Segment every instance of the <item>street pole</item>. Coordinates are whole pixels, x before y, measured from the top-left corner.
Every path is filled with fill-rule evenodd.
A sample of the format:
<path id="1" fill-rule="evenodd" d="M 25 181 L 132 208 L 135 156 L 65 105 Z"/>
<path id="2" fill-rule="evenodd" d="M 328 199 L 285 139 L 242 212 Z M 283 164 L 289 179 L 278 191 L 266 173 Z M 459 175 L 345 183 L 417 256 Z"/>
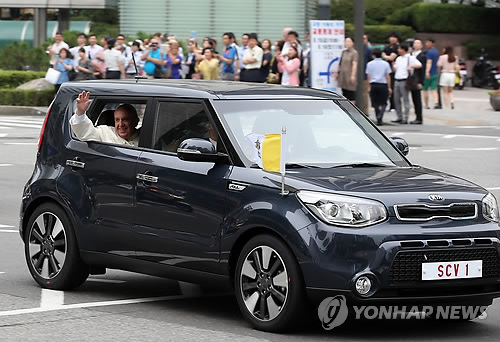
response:
<path id="1" fill-rule="evenodd" d="M 329 20 L 331 15 L 331 0 L 318 0 L 318 19 L 321 20 Z"/>
<path id="2" fill-rule="evenodd" d="M 354 25 L 355 29 L 354 34 L 355 48 L 358 53 L 357 79 L 356 88 L 356 106 L 359 108 L 363 108 L 364 102 L 363 94 L 364 90 L 364 46 L 363 42 L 364 28 L 365 15 L 364 6 L 364 0 L 354 0 Z"/>
<path id="3" fill-rule="evenodd" d="M 34 40 L 33 45 L 36 47 L 41 46 L 47 39 L 47 21 L 46 8 L 35 8 L 34 11 Z"/>

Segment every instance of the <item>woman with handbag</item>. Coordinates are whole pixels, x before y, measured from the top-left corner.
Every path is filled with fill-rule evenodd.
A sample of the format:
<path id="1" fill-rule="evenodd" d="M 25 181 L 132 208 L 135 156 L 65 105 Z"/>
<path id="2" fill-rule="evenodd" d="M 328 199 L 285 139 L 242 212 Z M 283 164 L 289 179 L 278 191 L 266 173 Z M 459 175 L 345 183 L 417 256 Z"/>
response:
<path id="1" fill-rule="evenodd" d="M 56 93 L 57 93 L 62 83 L 66 82 L 70 80 L 70 74 L 73 70 L 73 58 L 70 53 L 66 48 L 61 48 L 58 55 L 57 61 L 54 65 L 54 69 L 55 69 L 61 73 L 59 78 L 55 85 L 55 89 Z"/>
<path id="2" fill-rule="evenodd" d="M 453 89 L 455 84 L 456 70 L 458 67 L 458 59 L 455 55 L 451 46 L 445 47 L 445 54 L 441 55 L 438 60 L 437 65 L 438 69 L 441 73 L 440 76 L 439 85 L 443 88 L 444 102 L 444 107 L 451 107 L 451 109 L 454 109 L 453 96 Z"/>

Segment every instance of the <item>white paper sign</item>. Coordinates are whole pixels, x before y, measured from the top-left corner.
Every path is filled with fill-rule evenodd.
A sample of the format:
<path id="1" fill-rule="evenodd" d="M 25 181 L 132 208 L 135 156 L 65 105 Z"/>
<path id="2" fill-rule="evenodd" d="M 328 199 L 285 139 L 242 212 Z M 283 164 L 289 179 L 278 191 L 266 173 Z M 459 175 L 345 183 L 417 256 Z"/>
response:
<path id="1" fill-rule="evenodd" d="M 337 82 L 333 73 L 337 71 L 342 51 L 344 47 L 345 28 L 344 21 L 312 20 L 310 24 L 311 54 L 311 71 L 312 87 L 336 92 L 340 94 L 341 90 L 337 88 Z"/>

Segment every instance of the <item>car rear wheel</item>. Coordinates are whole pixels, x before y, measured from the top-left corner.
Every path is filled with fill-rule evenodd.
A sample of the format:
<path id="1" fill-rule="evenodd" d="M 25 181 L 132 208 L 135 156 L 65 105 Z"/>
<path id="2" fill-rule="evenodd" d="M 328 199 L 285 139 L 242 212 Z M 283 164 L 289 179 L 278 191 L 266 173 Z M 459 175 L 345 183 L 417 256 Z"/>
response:
<path id="1" fill-rule="evenodd" d="M 59 206 L 49 203 L 40 206 L 35 210 L 29 219 L 25 233 L 25 255 L 29 271 L 36 282 L 45 288 L 57 290 L 66 290 L 75 288 L 81 285 L 87 278 L 89 274 L 89 269 L 80 258 L 78 247 L 74 231 L 66 214 Z"/>
<path id="2" fill-rule="evenodd" d="M 300 317 L 306 304 L 304 286 L 301 272 L 294 255 L 282 241 L 270 235 L 260 235 L 251 239 L 243 248 L 239 256 L 235 272 L 235 289 L 238 305 L 245 318 L 256 328 L 260 330 L 275 332 L 282 331 L 292 326 Z"/>

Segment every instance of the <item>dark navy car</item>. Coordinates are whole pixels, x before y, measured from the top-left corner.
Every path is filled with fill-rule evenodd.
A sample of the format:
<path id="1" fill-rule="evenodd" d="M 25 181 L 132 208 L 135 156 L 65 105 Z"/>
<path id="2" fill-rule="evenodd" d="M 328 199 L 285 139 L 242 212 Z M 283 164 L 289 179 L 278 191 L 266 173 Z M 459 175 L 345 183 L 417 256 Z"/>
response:
<path id="1" fill-rule="evenodd" d="M 460 178 L 412 164 L 403 156 L 409 151 L 405 140 L 389 140 L 349 101 L 333 93 L 309 89 L 232 82 L 132 80 L 128 81 L 87 81 L 63 84 L 49 110 L 41 136 L 34 172 L 24 188 L 21 212 L 20 234 L 24 241 L 27 265 L 34 279 L 43 287 L 51 289 L 70 289 L 81 285 L 90 274 L 103 273 L 107 267 L 200 283 L 232 284 L 242 315 L 259 330 L 278 331 L 291 326 L 306 310 L 307 304 L 335 294 L 346 295 L 348 303 L 488 306 L 500 293 L 500 235 L 498 205 L 495 198 L 482 187 Z M 113 109 L 124 103 L 134 106 L 139 114 L 140 139 L 138 147 L 79 140 L 72 131 L 69 121 L 75 110 L 77 95 L 84 90 L 90 92 L 92 102 L 86 114 L 95 125 L 113 125 Z M 260 169 L 254 160 L 255 150 L 247 135 L 279 133 L 284 124 L 287 129 L 287 171 L 285 181 L 286 195 L 281 193 L 281 175 Z M 207 126 L 216 131 L 216 137 L 209 138 Z"/>

